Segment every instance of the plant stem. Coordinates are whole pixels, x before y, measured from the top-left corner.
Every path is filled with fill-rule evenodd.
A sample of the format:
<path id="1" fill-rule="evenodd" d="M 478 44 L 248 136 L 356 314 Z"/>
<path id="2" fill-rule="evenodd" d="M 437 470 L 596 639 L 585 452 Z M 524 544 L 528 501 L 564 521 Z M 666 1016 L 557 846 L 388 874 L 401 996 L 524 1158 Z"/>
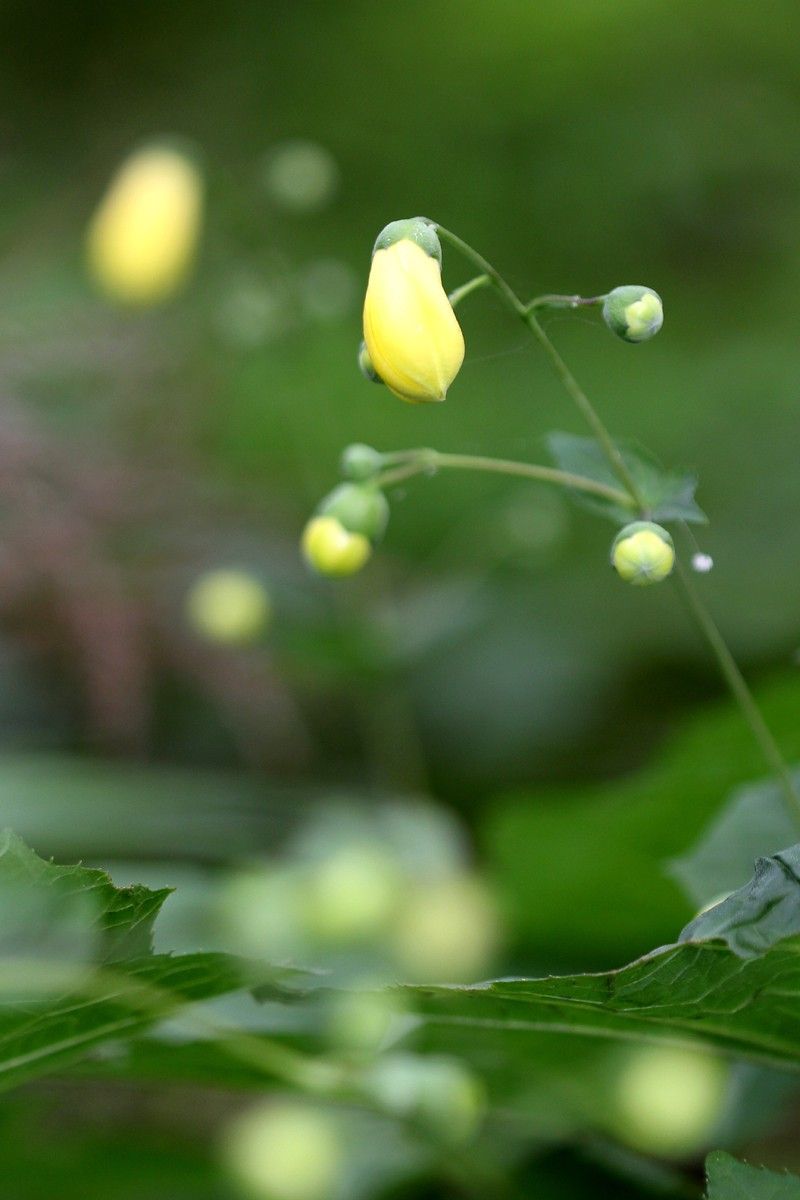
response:
<path id="1" fill-rule="evenodd" d="M 678 559 L 676 563 L 676 576 L 690 611 L 712 650 L 724 678 L 737 701 L 754 738 L 758 744 L 765 759 L 777 778 L 793 820 L 800 821 L 800 797 L 780 750 L 756 703 L 754 698 L 733 656 L 716 624 L 703 603 L 684 564 Z"/>
<path id="2" fill-rule="evenodd" d="M 417 475 L 442 469 L 471 470 L 523 477 L 599 496 L 620 505 L 632 508 L 633 501 L 627 493 L 605 484 L 582 476 L 541 465 L 472 455 L 443 453 L 433 450 L 426 449 L 409 453 L 408 460 L 401 465 L 377 476 L 375 482 L 377 486 L 386 487 Z"/>
<path id="3" fill-rule="evenodd" d="M 554 297 L 541 297 L 528 304 L 523 303 L 495 268 L 457 235 L 437 224 L 438 233 L 471 261 L 486 275 L 510 310 L 525 323 L 544 350 L 554 370 L 589 426 L 613 470 L 644 519 L 650 516 L 641 493 L 618 447 L 592 404 L 537 319 L 534 309 Z M 775 774 L 794 819 L 800 820 L 800 796 L 780 750 L 757 705 L 751 691 L 723 637 L 695 590 L 684 565 L 677 562 L 678 578 L 692 615 L 715 657 L 721 672 L 770 768 Z"/>
<path id="4" fill-rule="evenodd" d="M 470 280 L 450 293 L 448 298 L 453 309 L 465 298 L 472 293 L 491 283 L 489 276 L 485 274 L 481 274 Z"/>
<path id="5" fill-rule="evenodd" d="M 527 310 L 534 310 L 538 308 L 565 309 L 572 310 L 579 307 L 595 307 L 603 303 L 605 297 L 601 296 L 586 298 L 576 295 L 547 294 L 536 297 L 527 304 Z"/>

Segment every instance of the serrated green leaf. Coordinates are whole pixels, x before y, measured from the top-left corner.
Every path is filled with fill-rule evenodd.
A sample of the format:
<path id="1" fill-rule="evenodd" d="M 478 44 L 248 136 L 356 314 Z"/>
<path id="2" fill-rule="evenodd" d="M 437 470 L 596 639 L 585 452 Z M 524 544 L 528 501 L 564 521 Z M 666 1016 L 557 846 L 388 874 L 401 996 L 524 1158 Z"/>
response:
<path id="1" fill-rule="evenodd" d="M 706 523 L 707 518 L 694 499 L 698 479 L 691 473 L 666 471 L 650 456 L 640 449 L 619 442 L 622 457 L 646 503 L 650 519 L 666 522 L 680 520 L 691 523 Z M 619 488 L 621 483 L 608 463 L 602 449 L 595 440 L 555 431 L 547 436 L 546 443 L 553 460 L 560 469 L 585 476 L 606 485 Z M 600 497 L 574 492 L 575 502 L 620 524 L 628 523 L 634 516 L 631 509 Z"/>
<path id="2" fill-rule="evenodd" d="M 685 927 L 680 936 L 681 941 L 695 941 L 722 940 L 740 958 L 749 958 L 760 955 L 784 939 L 800 935 L 800 845 L 795 845 L 772 856 L 756 859 L 755 873 L 750 882 L 713 907 L 701 913 Z"/>
<path id="3" fill-rule="evenodd" d="M 4 910 L 14 915 L 13 940 L 17 945 L 27 936 L 32 941 L 43 927 L 51 933 L 53 924 L 69 925 L 76 935 L 83 925 L 91 961 L 112 962 L 146 955 L 151 952 L 153 923 L 162 905 L 171 892 L 169 888 L 154 890 L 141 886 L 117 888 L 104 871 L 80 866 L 60 866 L 42 859 L 12 831 L 0 832 L 0 900 L 5 899 Z M 0 932 L 0 952 L 8 952 L 11 930 L 7 921 Z"/>
<path id="4" fill-rule="evenodd" d="M 786 1173 L 780 1173 L 742 1163 L 723 1151 L 715 1151 L 709 1155 L 706 1161 L 707 1185 L 707 1200 L 800 1200 L 800 1177 Z"/>
<path id="5" fill-rule="evenodd" d="M 242 963 L 224 954 L 152 955 L 152 924 L 170 889 L 152 891 L 142 886 L 117 888 L 103 871 L 77 866 L 61 866 L 42 860 L 14 834 L 6 831 L 0 842 L 0 1091 L 80 1059 L 105 1040 L 132 1037 L 192 1001 L 214 996 L 246 986 L 247 972 Z"/>
<path id="6" fill-rule="evenodd" d="M 764 780 L 736 790 L 709 827 L 687 853 L 672 860 L 667 866 L 668 873 L 679 882 L 693 902 L 699 906 L 717 901 L 745 883 L 751 874 L 753 861 L 757 857 L 776 853 L 780 848 L 790 844 L 797 835 L 797 821 L 788 811 L 783 791 L 773 780 Z M 795 777 L 800 785 L 800 773 Z"/>

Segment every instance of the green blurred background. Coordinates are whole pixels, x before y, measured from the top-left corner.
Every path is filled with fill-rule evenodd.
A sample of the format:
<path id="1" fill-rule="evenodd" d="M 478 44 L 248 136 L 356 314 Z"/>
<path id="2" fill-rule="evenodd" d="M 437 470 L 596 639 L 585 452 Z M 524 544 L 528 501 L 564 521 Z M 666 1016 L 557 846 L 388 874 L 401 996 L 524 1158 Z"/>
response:
<path id="1" fill-rule="evenodd" d="M 463 475 L 416 481 L 394 492 L 386 542 L 362 576 L 335 586 L 312 578 L 298 557 L 298 534 L 316 502 L 335 484 L 341 447 L 360 440 L 386 450 L 416 446 L 542 461 L 549 429 L 584 432 L 534 343 L 483 293 L 462 308 L 468 359 L 444 406 L 409 407 L 363 380 L 356 367 L 361 299 L 373 237 L 388 220 L 421 212 L 455 230 L 496 264 L 522 293 L 599 291 L 642 281 L 665 298 L 664 333 L 642 348 L 617 343 L 594 317 L 549 317 L 548 330 L 617 435 L 639 441 L 667 464 L 695 468 L 711 526 L 698 533 L 716 568 L 700 585 L 790 754 L 800 752 L 800 568 L 796 299 L 800 280 L 800 85 L 796 52 L 800 12 L 792 0 L 761 7 L 730 0 L 415 2 L 400 5 L 255 2 L 6 4 L 0 10 L 4 65 L 0 89 L 0 823 L 12 825 L 42 853 L 102 862 L 214 863 L 275 846 L 284 829 L 330 795 L 428 794 L 462 813 L 510 911 L 509 967 L 608 967 L 674 936 L 691 909 L 660 865 L 689 846 L 733 786 L 764 772 L 673 589 L 626 590 L 606 566 L 613 528 L 533 485 Z M 130 312 L 102 298 L 85 272 L 84 231 L 110 177 L 132 148 L 162 135 L 187 139 L 199 154 L 208 187 L 206 216 L 197 267 L 182 294 L 157 309 Z M 265 584 L 273 603 L 272 625 L 257 646 L 232 649 L 207 642 L 188 624 L 184 598 L 197 577 L 217 567 L 245 568 Z M 463 283 L 469 269 L 446 249 L 445 283 Z"/>

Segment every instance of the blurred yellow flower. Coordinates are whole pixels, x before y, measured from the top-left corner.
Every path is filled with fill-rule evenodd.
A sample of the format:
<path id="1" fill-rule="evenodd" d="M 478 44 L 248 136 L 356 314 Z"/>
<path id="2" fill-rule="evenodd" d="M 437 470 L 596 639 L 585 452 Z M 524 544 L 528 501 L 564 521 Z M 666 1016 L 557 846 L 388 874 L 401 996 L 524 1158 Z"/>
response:
<path id="1" fill-rule="evenodd" d="M 204 574 L 191 586 L 186 599 L 186 610 L 189 621 L 196 632 L 208 640 L 226 644 L 245 644 L 254 640 L 267 628 L 271 614 L 271 602 L 268 592 L 258 579 L 243 571 L 231 569 L 218 569 Z"/>
<path id="2" fill-rule="evenodd" d="M 441 268 L 438 260 L 410 238 L 402 238 L 374 253 L 364 305 L 364 338 L 371 363 L 378 376 L 400 398 L 412 403 L 443 400 L 463 361 L 465 346 L 462 332 L 441 281 Z"/>
<path id="3" fill-rule="evenodd" d="M 662 581 L 671 573 L 676 558 L 671 537 L 667 531 L 651 522 L 635 522 L 622 530 L 613 543 L 611 559 L 614 568 L 623 580 L 638 586 L 643 586 Z"/>
<path id="4" fill-rule="evenodd" d="M 167 299 L 182 284 L 192 264 L 200 231 L 203 197 L 203 184 L 199 170 L 187 156 L 169 147 L 152 145 L 131 155 L 116 173 L 90 224 L 87 240 L 87 256 L 90 273 L 101 288 L 113 299 L 126 303 L 146 306 Z"/>
<path id="5" fill-rule="evenodd" d="M 335 516 L 315 516 L 307 523 L 302 538 L 302 550 L 307 563 L 318 573 L 334 577 L 342 577 L 354 574 L 362 568 L 370 557 L 372 549 L 369 539 L 362 533 L 348 531 Z"/>

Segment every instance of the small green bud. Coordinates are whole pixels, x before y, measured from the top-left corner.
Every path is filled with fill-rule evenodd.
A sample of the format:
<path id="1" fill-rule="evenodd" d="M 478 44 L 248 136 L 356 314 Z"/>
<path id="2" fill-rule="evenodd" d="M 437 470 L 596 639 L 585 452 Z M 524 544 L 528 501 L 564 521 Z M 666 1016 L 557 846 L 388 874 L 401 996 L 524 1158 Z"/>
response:
<path id="1" fill-rule="evenodd" d="M 453 1144 L 466 1142 L 477 1130 L 485 1109 L 485 1094 L 480 1081 L 459 1061 L 452 1058 L 399 1053 L 383 1057 L 364 1077 L 362 1085 L 366 1094 L 387 1111 L 401 1118 L 416 1121 L 441 1141 Z"/>
<path id="2" fill-rule="evenodd" d="M 611 552 L 611 563 L 622 579 L 635 585 L 642 586 L 662 581 L 672 572 L 675 559 L 674 545 L 670 534 L 660 526 L 651 522 L 634 522 L 621 530 L 613 542 Z"/>
<path id="3" fill-rule="evenodd" d="M 380 377 L 376 371 L 373 364 L 364 340 L 362 340 L 359 346 L 357 359 L 359 368 L 361 372 L 368 381 L 382 385 L 384 381 Z"/>
<path id="4" fill-rule="evenodd" d="M 386 225 L 377 238 L 373 250 L 373 255 L 378 251 L 387 249 L 399 241 L 407 240 L 413 242 L 422 248 L 427 255 L 436 259 L 441 265 L 442 255 L 440 242 L 434 225 L 423 217 L 397 220 Z"/>
<path id="5" fill-rule="evenodd" d="M 358 482 L 364 482 L 369 480 L 380 471 L 383 465 L 384 456 L 372 447 L 362 443 L 354 443 L 344 449 L 340 464 L 342 473 L 351 480 Z"/>
<path id="6" fill-rule="evenodd" d="M 335 517 L 348 532 L 361 534 L 373 542 L 379 539 L 384 533 L 389 516 L 389 504 L 381 490 L 366 483 L 347 482 L 340 485 L 321 502 L 317 509 L 318 515 Z"/>
<path id="7" fill-rule="evenodd" d="M 333 1120 L 322 1111 L 293 1102 L 264 1103 L 239 1114 L 226 1128 L 223 1135 L 222 1156 L 229 1173 L 243 1195 L 252 1200 L 325 1200 L 332 1195 L 343 1165 L 342 1147 Z"/>
<path id="8" fill-rule="evenodd" d="M 650 339 L 661 329 L 663 322 L 663 306 L 659 295 L 652 289 L 639 285 L 627 285 L 613 289 L 605 298 L 603 306 L 603 319 L 610 330 L 619 337 L 631 343 L 639 343 Z"/>

